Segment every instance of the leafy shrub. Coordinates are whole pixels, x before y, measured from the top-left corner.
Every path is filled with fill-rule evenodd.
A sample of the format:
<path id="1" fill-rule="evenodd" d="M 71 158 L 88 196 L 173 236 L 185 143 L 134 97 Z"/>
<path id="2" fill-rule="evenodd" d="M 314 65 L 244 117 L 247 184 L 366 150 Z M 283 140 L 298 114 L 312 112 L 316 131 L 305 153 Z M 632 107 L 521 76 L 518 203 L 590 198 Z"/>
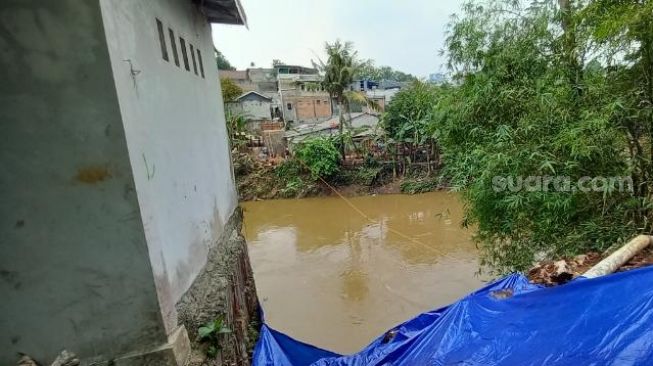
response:
<path id="1" fill-rule="evenodd" d="M 216 319 L 207 323 L 203 326 L 199 327 L 198 332 L 199 341 L 206 345 L 206 355 L 211 358 L 215 358 L 221 348 L 220 342 L 221 336 L 232 332 L 225 324 L 223 316 Z"/>
<path id="2" fill-rule="evenodd" d="M 279 190 L 279 195 L 284 198 L 291 198 L 300 196 L 302 192 L 303 192 L 308 188 L 306 183 L 299 177 L 294 177 L 287 182 L 284 187 Z"/>
<path id="3" fill-rule="evenodd" d="M 401 183 L 400 188 L 403 193 L 413 194 L 430 192 L 439 189 L 439 180 L 432 177 L 425 177 L 423 178 L 408 178 Z"/>
<path id="4" fill-rule="evenodd" d="M 340 155 L 335 143 L 331 138 L 325 137 L 317 137 L 302 142 L 297 148 L 295 153 L 298 160 L 306 166 L 309 170 L 313 179 L 324 178 L 329 178 L 339 171 L 339 167 Z"/>
<path id="5" fill-rule="evenodd" d="M 278 177 L 284 180 L 294 179 L 302 174 L 303 168 L 300 162 L 294 159 L 285 160 L 275 168 L 275 172 Z"/>
<path id="6" fill-rule="evenodd" d="M 260 168 L 256 161 L 248 154 L 236 152 L 232 154 L 234 172 L 237 178 L 247 175 Z"/>
<path id="7" fill-rule="evenodd" d="M 232 80 L 228 78 L 220 78 L 220 82 L 224 101 L 229 102 L 233 101 L 243 93 L 243 89 Z"/>
<path id="8" fill-rule="evenodd" d="M 357 183 L 368 186 L 371 186 L 378 182 L 383 168 L 379 166 L 375 167 L 362 166 L 357 170 L 355 178 Z"/>
<path id="9" fill-rule="evenodd" d="M 433 132 L 429 123 L 434 104 L 437 99 L 438 88 L 429 84 L 415 80 L 409 87 L 403 89 L 394 96 L 383 117 L 383 127 L 390 137 L 397 141 L 415 144 L 422 144 Z"/>
<path id="10" fill-rule="evenodd" d="M 476 237 L 483 252 L 483 263 L 501 272 L 528 269 L 537 253 L 558 257 L 591 250 L 602 250 L 641 231 L 649 231 L 651 211 L 645 205 L 653 186 L 650 176 L 651 162 L 640 151 L 651 151 L 651 142 L 642 136 L 653 133 L 650 124 L 651 104 L 629 103 L 636 90 L 643 90 L 641 79 L 631 77 L 642 70 L 635 61 L 615 61 L 611 56 L 623 49 L 640 47 L 645 42 L 653 42 L 650 23 L 646 34 L 632 33 L 639 43 L 621 37 L 631 27 L 617 17 L 607 19 L 615 33 L 615 49 L 611 50 L 611 42 L 595 42 L 590 33 L 574 35 L 571 30 L 588 31 L 580 25 L 594 26 L 603 22 L 605 14 L 619 14 L 641 8 L 637 2 L 624 2 L 623 9 L 608 11 L 603 6 L 622 7 L 620 2 L 592 2 L 584 12 L 568 8 L 569 18 L 562 21 L 557 2 L 547 1 L 548 6 L 521 8 L 519 2 L 491 1 L 487 4 L 469 3 L 464 6 L 464 14 L 452 22 L 446 46 L 451 69 L 463 71 L 454 76 L 456 85 L 440 89 L 441 95 L 433 100 L 435 107 L 431 114 L 444 155 L 446 170 L 453 184 L 462 191 L 466 206 L 466 223 L 477 227 Z M 515 191 L 494 189 L 493 180 L 498 177 L 517 177 L 546 176 L 569 177 L 573 183 L 582 177 L 632 177 L 636 192 L 618 192 L 607 186 L 600 192 L 528 190 Z M 653 75 L 653 57 L 644 58 L 639 50 L 629 56 L 646 65 Z M 590 49 L 587 57 L 604 57 L 585 63 L 578 61 L 578 54 Z M 649 83 L 648 98 L 653 102 L 653 87 Z M 651 12 L 650 7 L 640 9 L 642 14 Z M 601 26 L 593 31 L 600 33 L 606 31 Z"/>

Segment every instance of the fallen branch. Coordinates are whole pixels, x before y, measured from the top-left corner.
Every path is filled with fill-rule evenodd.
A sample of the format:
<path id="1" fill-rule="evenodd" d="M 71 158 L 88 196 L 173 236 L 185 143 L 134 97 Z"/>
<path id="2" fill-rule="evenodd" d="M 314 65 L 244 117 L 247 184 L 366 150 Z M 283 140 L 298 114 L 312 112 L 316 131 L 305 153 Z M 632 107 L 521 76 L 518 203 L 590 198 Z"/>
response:
<path id="1" fill-rule="evenodd" d="M 645 235 L 639 235 L 624 245 L 609 256 L 598 263 L 583 274 L 584 277 L 589 278 L 594 278 L 609 274 L 614 272 L 627 262 L 639 252 L 653 243 L 653 236 Z"/>

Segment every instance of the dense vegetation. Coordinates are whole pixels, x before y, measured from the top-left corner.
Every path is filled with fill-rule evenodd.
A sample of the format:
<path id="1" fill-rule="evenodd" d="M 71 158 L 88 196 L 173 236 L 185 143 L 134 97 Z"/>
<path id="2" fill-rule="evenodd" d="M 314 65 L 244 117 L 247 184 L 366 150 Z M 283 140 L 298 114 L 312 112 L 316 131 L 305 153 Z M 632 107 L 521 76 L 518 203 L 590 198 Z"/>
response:
<path id="1" fill-rule="evenodd" d="M 339 171 L 340 154 L 332 138 L 328 137 L 318 137 L 310 139 L 296 147 L 295 158 L 309 170 L 313 179 L 325 178 L 327 179 L 331 177 Z"/>
<path id="2" fill-rule="evenodd" d="M 640 232 L 653 231 L 653 0 L 595 0 L 589 3 L 566 0 L 535 1 L 529 4 L 510 0 L 465 3 L 461 14 L 452 18 L 444 51 L 448 61 L 451 83 L 438 86 L 417 81 L 397 94 L 382 116 L 383 133 L 375 138 L 384 152 L 370 157 L 355 172 L 344 168 L 336 153 L 344 148 L 346 129 L 339 138 L 306 141 L 295 157 L 275 169 L 280 191 L 295 195 L 319 191 L 318 176 L 336 184 L 346 182 L 376 184 L 396 175 L 378 160 L 428 161 L 426 176 L 407 177 L 401 185 L 402 191 L 414 193 L 437 189 L 444 180 L 454 189 L 460 191 L 466 206 L 465 224 L 474 228 L 485 266 L 500 272 L 526 269 L 537 258 L 557 258 L 589 251 L 601 251 Z M 326 76 L 324 86 L 345 111 L 349 99 L 345 87 L 366 65 L 357 61 L 350 43 L 327 45 L 328 61 L 321 66 Z M 436 178 L 430 171 L 433 162 L 444 167 Z M 601 177 L 621 177 L 614 181 L 596 180 Z M 522 178 L 526 184 L 515 188 Z"/>
<path id="3" fill-rule="evenodd" d="M 376 66 L 373 60 L 367 60 L 362 62 L 360 67 L 355 76 L 358 79 L 367 79 L 376 81 L 387 80 L 402 82 L 414 81 L 418 80 L 414 75 L 396 70 L 388 66 Z"/>
<path id="4" fill-rule="evenodd" d="M 591 250 L 601 250 L 640 231 L 651 231 L 652 196 L 653 80 L 653 2 L 598 0 L 586 6 L 562 0 L 558 3 L 553 1 L 535 2 L 524 8 L 512 1 L 466 4 L 462 15 L 451 22 L 446 50 L 455 85 L 440 87 L 434 97 L 430 120 L 444 154 L 446 174 L 463 195 L 467 205 L 467 224 L 477 227 L 477 239 L 484 252 L 484 263 L 502 271 L 526 268 L 536 255 L 555 257 Z M 631 177 L 634 191 L 620 191 L 615 184 L 604 184 L 596 191 L 566 190 L 496 190 L 496 177 L 524 177 L 547 176 L 569 177 L 572 183 L 583 177 Z"/>
<path id="5" fill-rule="evenodd" d="M 349 127 L 351 123 L 346 116 L 350 116 L 350 113 L 352 104 L 364 105 L 373 110 L 380 108 L 376 102 L 368 98 L 366 94 L 360 91 L 350 90 L 350 86 L 362 69 L 364 65 L 358 58 L 357 51 L 355 51 L 351 42 L 342 42 L 338 40 L 332 43 L 325 43 L 325 52 L 327 56 L 326 62 L 320 59 L 315 65 L 318 70 L 322 73 L 323 77 L 322 81 L 313 87 L 319 87 L 328 92 L 332 100 L 336 103 L 339 116 L 339 128 L 340 140 L 339 144 L 342 159 L 346 160 L 345 147 L 345 138 L 346 132 L 345 127 Z"/>
<path id="6" fill-rule="evenodd" d="M 231 65 L 231 64 L 225 56 L 216 48 L 214 48 L 214 51 L 216 63 L 218 70 L 236 70 L 236 68 Z"/>
<path id="7" fill-rule="evenodd" d="M 243 93 L 243 89 L 238 85 L 231 79 L 227 78 L 220 78 L 220 83 L 222 92 L 223 100 L 227 102 L 233 102 Z"/>

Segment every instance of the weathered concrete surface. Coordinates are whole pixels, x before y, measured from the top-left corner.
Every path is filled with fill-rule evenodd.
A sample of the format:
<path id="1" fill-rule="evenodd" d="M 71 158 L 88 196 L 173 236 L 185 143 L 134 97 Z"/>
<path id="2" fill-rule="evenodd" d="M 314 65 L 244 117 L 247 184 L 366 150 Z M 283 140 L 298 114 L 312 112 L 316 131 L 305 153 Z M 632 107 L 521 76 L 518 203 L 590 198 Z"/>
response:
<path id="1" fill-rule="evenodd" d="M 191 0 L 128 1 L 118 0 L 99 0 L 106 32 L 110 58 L 134 177 L 135 186 L 148 245 L 148 251 L 167 332 L 171 332 L 178 325 L 175 305 L 187 290 L 206 262 L 207 252 L 223 231 L 223 227 L 237 205 L 237 196 L 233 177 L 223 103 L 214 58 L 210 26 Z M 184 41 L 191 70 L 186 70 L 182 61 L 179 67 L 174 61 L 170 30 L 173 34 L 178 55 L 183 59 L 181 37 Z M 162 23 L 165 45 L 170 58 L 163 60 L 156 19 Z M 191 60 L 198 60 L 201 53 L 205 76 L 195 72 Z M 193 46 L 194 58 L 190 55 Z"/>
<path id="2" fill-rule="evenodd" d="M 249 94 L 245 94 L 237 99 L 235 103 L 230 103 L 230 110 L 232 114 L 242 114 L 247 120 L 254 121 L 269 121 L 272 119 L 271 108 L 272 99 L 254 92 L 250 92 Z"/>
<path id="3" fill-rule="evenodd" d="M 18 359 L 17 352 L 23 352 L 44 363 L 50 362 L 65 348 L 84 358 L 117 355 L 139 349 L 150 349 L 165 343 L 167 338 L 160 311 L 123 128 L 98 1 L 69 0 L 55 1 L 25 0 L 2 0 L 0 8 L 0 365 L 14 365 Z"/>
<path id="4" fill-rule="evenodd" d="M 180 326 L 169 335 L 167 343 L 155 349 L 146 351 L 141 353 L 138 352 L 126 355 L 107 363 L 106 366 L 180 366 L 187 365 L 190 357 L 191 350 L 187 332 L 183 326 Z M 95 364 L 90 366 L 101 366 Z"/>
<path id="5" fill-rule="evenodd" d="M 209 24 L 190 0 L 129 1 L 111 0 L 78 1 L 1 0 L 0 13 L 0 365 L 14 365 L 20 351 L 47 365 L 63 348 L 75 353 L 87 364 L 183 364 L 189 339 L 179 330 L 175 306 L 203 268 L 210 248 L 226 234 L 224 227 L 237 204 L 220 88 L 217 79 Z M 168 30 L 185 39 L 189 61 L 203 59 L 204 78 L 192 64 L 189 71 L 174 64 Z M 163 23 L 170 60 L 163 60 L 156 19 Z M 244 290 L 236 284 L 233 291 Z M 226 305 L 226 309 L 242 307 Z"/>
<path id="6" fill-rule="evenodd" d="M 242 211 L 238 208 L 225 226 L 225 230 L 209 253 L 207 264 L 197 277 L 194 283 L 177 305 L 179 320 L 184 324 L 190 335 L 191 340 L 197 341 L 197 329 L 206 323 L 220 317 L 224 318 L 232 332 L 223 338 L 221 360 L 228 365 L 249 365 L 249 352 L 255 341 L 256 332 L 252 332 L 252 328 L 258 330 L 258 304 L 252 271 L 249 260 L 246 242 L 240 231 L 242 226 Z M 197 342 L 194 348 L 199 348 Z"/>

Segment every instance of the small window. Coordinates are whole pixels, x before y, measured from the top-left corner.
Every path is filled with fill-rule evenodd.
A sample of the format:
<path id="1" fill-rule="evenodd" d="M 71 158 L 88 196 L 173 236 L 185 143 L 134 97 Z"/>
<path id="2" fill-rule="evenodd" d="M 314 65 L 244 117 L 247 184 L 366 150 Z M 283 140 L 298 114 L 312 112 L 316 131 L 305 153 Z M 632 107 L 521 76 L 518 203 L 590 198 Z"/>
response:
<path id="1" fill-rule="evenodd" d="M 291 103 L 287 103 L 287 108 L 288 110 L 292 110 L 292 104 Z"/>
<path id="2" fill-rule="evenodd" d="M 182 56 L 184 64 L 185 69 L 188 71 L 190 71 L 186 46 L 186 44 L 185 40 L 181 37 L 179 38 L 180 42 L 180 46 L 182 51 Z"/>
<path id="3" fill-rule="evenodd" d="M 199 47 L 197 50 L 197 57 L 199 64 L 201 74 L 202 78 L 206 78 L 205 77 L 204 71 L 202 58 L 201 53 Z"/>
<path id="4" fill-rule="evenodd" d="M 319 105 L 321 104 L 321 101 L 320 100 L 316 100 L 316 104 Z"/>
<path id="5" fill-rule="evenodd" d="M 157 20 L 155 17 L 157 26 L 159 38 L 162 57 L 165 61 L 169 61 L 169 59 L 166 42 L 165 39 L 162 22 L 158 19 Z"/>
<path id="6" fill-rule="evenodd" d="M 180 65 L 178 52 L 176 44 L 176 42 L 173 30 L 169 28 L 169 37 L 171 44 L 173 56 L 175 64 L 179 67 Z"/>
<path id="7" fill-rule="evenodd" d="M 193 45 L 189 43 L 190 48 L 190 52 L 192 60 L 194 73 L 197 75 L 198 75 L 197 65 L 196 60 L 195 54 L 195 50 Z"/>

